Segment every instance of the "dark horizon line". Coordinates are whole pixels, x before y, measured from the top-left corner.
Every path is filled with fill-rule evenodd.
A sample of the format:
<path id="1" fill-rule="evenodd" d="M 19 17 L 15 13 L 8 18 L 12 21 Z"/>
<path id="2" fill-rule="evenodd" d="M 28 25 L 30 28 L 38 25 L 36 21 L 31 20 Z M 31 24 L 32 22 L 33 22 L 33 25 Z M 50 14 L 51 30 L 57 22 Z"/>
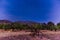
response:
<path id="1" fill-rule="evenodd" d="M 39 22 L 31 20 L 14 20 L 16 21 L 5 19 L 0 19 L 0 21 L 3 20 L 14 22 L 19 22 L 17 21 L 24 22 L 33 22 L 40 23 L 44 23 L 53 22 L 55 25 L 56 24 L 58 23 L 55 23 L 53 21 L 43 22 Z M 59 21 L 58 24 L 59 23 L 60 23 Z"/>

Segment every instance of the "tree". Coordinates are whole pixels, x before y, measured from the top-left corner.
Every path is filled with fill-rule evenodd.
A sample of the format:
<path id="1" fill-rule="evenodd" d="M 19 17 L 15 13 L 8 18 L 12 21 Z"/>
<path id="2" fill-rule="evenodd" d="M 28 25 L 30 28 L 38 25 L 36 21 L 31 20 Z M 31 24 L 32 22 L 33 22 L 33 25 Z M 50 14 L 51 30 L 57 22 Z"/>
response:
<path id="1" fill-rule="evenodd" d="M 18 29 L 22 30 L 23 28 L 22 24 L 18 23 L 12 23 L 12 29 L 15 30 L 13 29 L 20 30 Z"/>
<path id="2" fill-rule="evenodd" d="M 47 23 L 48 29 L 52 31 L 53 30 L 55 26 L 53 22 L 49 22 Z"/>
<path id="3" fill-rule="evenodd" d="M 36 28 L 40 30 L 42 29 L 42 24 L 40 23 L 36 25 Z"/>
<path id="4" fill-rule="evenodd" d="M 57 26 L 60 31 L 60 23 L 57 23 Z"/>
<path id="5" fill-rule="evenodd" d="M 46 23 L 42 23 L 42 30 L 47 30 L 48 28 L 47 29 L 47 24 Z"/>
<path id="6" fill-rule="evenodd" d="M 0 29 L 8 30 L 11 29 L 11 25 L 9 24 L 0 24 Z"/>

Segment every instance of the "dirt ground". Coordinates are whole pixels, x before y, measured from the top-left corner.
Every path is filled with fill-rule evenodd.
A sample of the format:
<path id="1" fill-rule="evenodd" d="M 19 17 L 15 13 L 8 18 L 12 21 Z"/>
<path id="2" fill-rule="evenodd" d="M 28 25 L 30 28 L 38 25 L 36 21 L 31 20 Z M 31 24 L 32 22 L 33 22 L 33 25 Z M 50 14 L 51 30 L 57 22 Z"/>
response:
<path id="1" fill-rule="evenodd" d="M 57 32 L 53 31 L 41 30 L 40 32 L 44 33 L 43 34 L 43 35 L 39 33 L 39 36 L 35 35 L 37 36 L 33 37 L 30 35 L 28 35 L 32 33 L 31 32 L 19 31 L 15 32 L 5 31 L 1 32 L 3 31 L 0 31 L 0 40 L 60 40 L 60 31 L 55 31 Z"/>

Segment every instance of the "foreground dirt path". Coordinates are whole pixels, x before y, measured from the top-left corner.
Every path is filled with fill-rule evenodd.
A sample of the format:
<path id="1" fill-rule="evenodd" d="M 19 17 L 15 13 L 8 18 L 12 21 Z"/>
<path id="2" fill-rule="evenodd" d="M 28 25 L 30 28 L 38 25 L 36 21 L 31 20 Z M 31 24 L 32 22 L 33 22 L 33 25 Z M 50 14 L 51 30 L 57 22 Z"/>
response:
<path id="1" fill-rule="evenodd" d="M 14 36 L 21 35 L 26 35 L 31 34 L 31 32 L 27 32 L 23 31 L 13 32 L 6 31 L 4 32 L 0 32 L 0 37 L 5 37 L 12 36 L 16 35 Z M 60 35 L 60 31 L 55 31 L 57 32 L 53 31 L 40 31 L 44 34 L 51 35 Z"/>
<path id="2" fill-rule="evenodd" d="M 32 32 L 27 32 L 22 31 L 18 32 L 0 32 L 0 37 L 5 37 L 12 36 L 23 35 L 27 35 L 31 33 Z"/>
<path id="3" fill-rule="evenodd" d="M 57 35 L 53 34 L 55 35 L 42 35 L 41 37 L 41 35 L 33 37 L 29 35 L 18 35 L 14 36 L 4 37 L 0 38 L 0 40 L 60 40 L 60 35 L 56 34 Z"/>
<path id="4" fill-rule="evenodd" d="M 60 40 L 60 31 L 55 31 L 57 32 L 53 31 L 42 31 L 43 35 L 39 34 L 41 35 L 33 37 L 28 34 L 31 34 L 31 32 L 20 31 L 18 32 L 0 32 L 0 40 Z"/>

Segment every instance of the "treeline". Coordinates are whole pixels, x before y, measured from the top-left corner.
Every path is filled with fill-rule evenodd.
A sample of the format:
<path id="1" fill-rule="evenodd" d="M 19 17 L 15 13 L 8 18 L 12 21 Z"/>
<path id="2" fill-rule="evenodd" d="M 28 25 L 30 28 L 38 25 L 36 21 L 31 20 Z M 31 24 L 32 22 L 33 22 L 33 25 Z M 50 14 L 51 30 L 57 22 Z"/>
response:
<path id="1" fill-rule="evenodd" d="M 55 30 L 60 30 L 60 23 L 57 23 L 56 26 L 53 22 L 43 23 L 20 23 L 16 22 L 13 22 L 9 23 L 0 23 L 0 29 L 8 30 L 12 29 L 13 30 L 31 30 L 35 29 L 40 30 L 52 30 L 50 31 L 54 30 L 57 31 Z"/>

